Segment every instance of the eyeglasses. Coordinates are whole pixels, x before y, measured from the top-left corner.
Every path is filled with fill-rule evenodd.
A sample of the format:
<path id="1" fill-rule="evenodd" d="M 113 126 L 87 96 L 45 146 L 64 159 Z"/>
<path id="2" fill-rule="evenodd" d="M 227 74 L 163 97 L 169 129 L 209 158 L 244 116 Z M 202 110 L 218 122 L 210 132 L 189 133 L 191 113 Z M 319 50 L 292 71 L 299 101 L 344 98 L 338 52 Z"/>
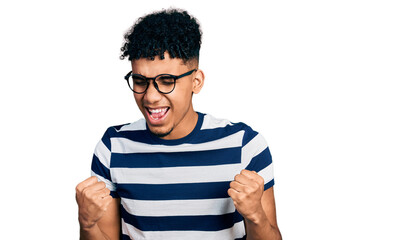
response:
<path id="1" fill-rule="evenodd" d="M 194 69 L 183 74 L 177 76 L 169 74 L 160 74 L 153 78 L 148 78 L 142 75 L 138 74 L 133 74 L 131 70 L 124 78 L 125 78 L 130 88 L 134 93 L 141 94 L 146 92 L 149 86 L 150 80 L 152 80 L 153 84 L 157 91 L 163 94 L 168 94 L 172 92 L 175 88 L 176 80 L 189 75 L 198 69 Z"/>

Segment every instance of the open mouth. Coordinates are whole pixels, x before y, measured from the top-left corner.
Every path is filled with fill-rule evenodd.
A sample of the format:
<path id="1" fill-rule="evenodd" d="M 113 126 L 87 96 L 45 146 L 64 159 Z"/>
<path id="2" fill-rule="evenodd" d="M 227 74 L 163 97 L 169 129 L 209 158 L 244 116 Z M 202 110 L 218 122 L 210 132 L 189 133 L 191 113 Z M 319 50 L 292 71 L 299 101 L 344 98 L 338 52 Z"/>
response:
<path id="1" fill-rule="evenodd" d="M 148 112 L 148 117 L 149 115 L 150 120 L 154 121 L 154 122 L 162 120 L 166 117 L 167 114 L 169 109 L 171 109 L 168 107 L 165 107 L 161 108 L 146 108 Z"/>

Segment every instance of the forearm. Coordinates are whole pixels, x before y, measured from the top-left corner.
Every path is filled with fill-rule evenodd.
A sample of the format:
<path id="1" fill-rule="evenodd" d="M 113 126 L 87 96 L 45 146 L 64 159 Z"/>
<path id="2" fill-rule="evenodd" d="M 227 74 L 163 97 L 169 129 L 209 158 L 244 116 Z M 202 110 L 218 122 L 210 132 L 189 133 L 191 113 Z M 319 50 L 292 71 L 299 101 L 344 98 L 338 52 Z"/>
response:
<path id="1" fill-rule="evenodd" d="M 93 227 L 89 228 L 80 228 L 80 240 L 110 240 L 110 238 L 103 233 L 100 229 L 96 223 Z"/>
<path id="2" fill-rule="evenodd" d="M 257 216 L 251 220 L 245 219 L 246 228 L 247 234 L 247 240 L 281 240 L 282 238 L 279 229 L 276 227 L 271 225 L 268 220 L 265 214 L 266 213 L 262 213 Z"/>

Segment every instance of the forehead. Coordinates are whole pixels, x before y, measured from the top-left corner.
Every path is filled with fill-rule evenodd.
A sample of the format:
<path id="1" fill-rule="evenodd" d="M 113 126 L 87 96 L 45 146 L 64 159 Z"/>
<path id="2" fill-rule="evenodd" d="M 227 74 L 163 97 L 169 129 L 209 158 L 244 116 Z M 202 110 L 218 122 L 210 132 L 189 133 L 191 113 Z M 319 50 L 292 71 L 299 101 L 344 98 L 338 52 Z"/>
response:
<path id="1" fill-rule="evenodd" d="M 149 77 L 153 77 L 160 74 L 166 73 L 175 75 L 179 75 L 188 70 L 188 67 L 184 63 L 182 59 L 176 58 L 170 58 L 169 54 L 165 52 L 164 56 L 164 60 L 159 58 L 161 57 L 157 56 L 153 60 L 145 58 L 139 58 L 141 59 L 131 61 L 132 71 L 134 73 L 143 75 Z"/>

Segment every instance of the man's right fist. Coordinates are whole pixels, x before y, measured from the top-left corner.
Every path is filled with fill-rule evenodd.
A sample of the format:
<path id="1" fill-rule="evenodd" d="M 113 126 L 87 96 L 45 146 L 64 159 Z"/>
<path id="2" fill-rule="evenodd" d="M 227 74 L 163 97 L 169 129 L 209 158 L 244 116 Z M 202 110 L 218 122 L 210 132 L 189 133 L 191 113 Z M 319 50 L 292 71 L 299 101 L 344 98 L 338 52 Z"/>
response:
<path id="1" fill-rule="evenodd" d="M 98 182 L 96 177 L 93 176 L 80 183 L 76 186 L 76 199 L 79 209 L 79 223 L 82 228 L 90 228 L 94 226 L 100 219 L 106 211 L 108 206 L 112 201 L 112 197 L 110 195 L 110 190 L 106 186 L 105 182 Z"/>

